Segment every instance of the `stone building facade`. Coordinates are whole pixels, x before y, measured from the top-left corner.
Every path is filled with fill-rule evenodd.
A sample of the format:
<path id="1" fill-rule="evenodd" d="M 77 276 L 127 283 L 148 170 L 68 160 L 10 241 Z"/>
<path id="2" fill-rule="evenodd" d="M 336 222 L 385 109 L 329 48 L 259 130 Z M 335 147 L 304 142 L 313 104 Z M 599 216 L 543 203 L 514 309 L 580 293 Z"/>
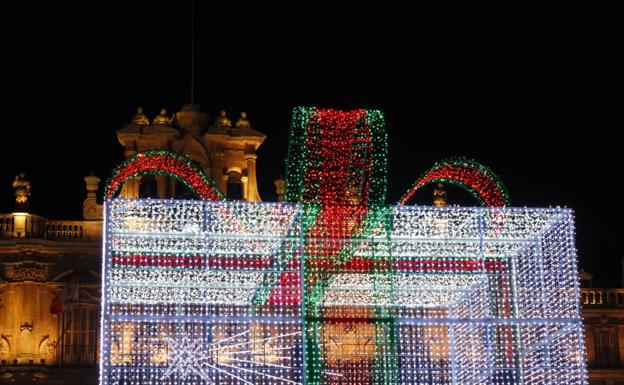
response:
<path id="1" fill-rule="evenodd" d="M 34 382 L 52 384 L 66 383 L 68 378 L 86 378 L 94 384 L 97 378 L 98 347 L 99 339 L 101 241 L 102 237 L 102 207 L 97 204 L 95 197 L 99 182 L 99 177 L 89 176 L 85 178 L 87 187 L 87 196 L 83 204 L 83 220 L 50 220 L 23 210 L 0 215 L 0 383 L 30 384 Z M 16 202 L 16 209 L 26 209 L 24 203 Z"/>

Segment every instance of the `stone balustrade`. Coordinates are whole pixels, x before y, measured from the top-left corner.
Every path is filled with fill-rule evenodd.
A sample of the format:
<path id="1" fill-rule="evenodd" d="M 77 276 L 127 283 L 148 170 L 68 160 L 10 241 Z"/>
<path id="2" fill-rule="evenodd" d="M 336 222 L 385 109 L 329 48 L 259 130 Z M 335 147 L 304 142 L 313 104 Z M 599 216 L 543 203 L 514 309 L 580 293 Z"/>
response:
<path id="1" fill-rule="evenodd" d="M 624 288 L 580 288 L 581 296 L 581 303 L 583 307 L 624 307 Z"/>
<path id="2" fill-rule="evenodd" d="M 96 220 L 85 221 L 83 220 L 50 220 L 36 215 L 19 213 L 10 213 L 8 214 L 0 214 L 0 239 L 17 239 L 21 238 L 42 239 L 57 241 L 101 241 L 102 221 Z"/>

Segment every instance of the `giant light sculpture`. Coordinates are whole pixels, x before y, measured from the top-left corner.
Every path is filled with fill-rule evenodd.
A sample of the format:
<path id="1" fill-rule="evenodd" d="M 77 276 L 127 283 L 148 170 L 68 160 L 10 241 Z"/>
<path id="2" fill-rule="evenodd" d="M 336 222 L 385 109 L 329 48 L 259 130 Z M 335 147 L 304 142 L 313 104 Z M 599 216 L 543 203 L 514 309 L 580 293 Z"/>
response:
<path id="1" fill-rule="evenodd" d="M 511 208 L 504 188 L 492 172 L 472 161 L 457 158 L 437 164 L 420 178 L 396 207 L 385 205 L 387 149 L 382 113 L 371 110 L 340 111 L 312 108 L 294 109 L 287 166 L 287 203 L 225 202 L 213 183 L 186 158 L 162 151 L 150 151 L 130 158 L 115 171 L 106 194 L 103 275 L 101 385 L 142 384 L 257 384 L 276 385 L 299 384 L 502 384 L 587 384 L 579 304 L 573 223 L 571 210 Z M 125 179 L 146 173 L 159 173 L 181 178 L 202 200 L 113 199 Z M 467 188 L 486 208 L 404 206 L 419 187 L 440 180 Z"/>

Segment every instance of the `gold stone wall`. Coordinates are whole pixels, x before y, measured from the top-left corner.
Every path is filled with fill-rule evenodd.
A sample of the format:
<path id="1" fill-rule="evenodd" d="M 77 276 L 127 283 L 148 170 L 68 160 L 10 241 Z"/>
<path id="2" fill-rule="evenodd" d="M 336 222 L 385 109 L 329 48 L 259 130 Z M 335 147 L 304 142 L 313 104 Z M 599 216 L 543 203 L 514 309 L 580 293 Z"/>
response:
<path id="1" fill-rule="evenodd" d="M 19 283 L 5 285 L 0 293 L 2 297 L 2 315 L 0 319 L 0 333 L 4 345 L 0 352 L 0 359 L 9 363 L 20 364 L 53 362 L 54 345 L 58 340 L 58 316 L 50 312 L 50 305 L 55 295 L 55 288 L 49 284 L 33 282 L 21 282 Z"/>

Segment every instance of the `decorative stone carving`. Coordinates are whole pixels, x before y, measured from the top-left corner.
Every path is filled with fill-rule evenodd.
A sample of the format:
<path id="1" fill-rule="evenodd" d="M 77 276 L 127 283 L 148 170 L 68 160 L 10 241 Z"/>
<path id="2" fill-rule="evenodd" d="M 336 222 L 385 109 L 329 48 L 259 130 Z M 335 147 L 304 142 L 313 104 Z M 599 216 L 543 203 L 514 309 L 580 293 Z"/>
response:
<path id="1" fill-rule="evenodd" d="M 8 279 L 15 281 L 45 281 L 49 274 L 49 264 L 38 263 L 31 261 L 22 261 L 24 262 L 9 263 L 5 263 L 5 274 Z"/>
<path id="2" fill-rule="evenodd" d="M 39 344 L 39 355 L 42 363 L 53 358 L 54 351 L 56 347 L 56 341 L 51 341 L 49 334 L 43 336 Z"/>
<path id="3" fill-rule="evenodd" d="M 25 173 L 21 172 L 16 176 L 14 182 L 13 180 L 12 186 L 15 190 L 15 210 L 19 212 L 28 212 L 28 198 L 30 195 L 31 186 L 29 181 L 26 178 Z"/>
<path id="4" fill-rule="evenodd" d="M 20 331 L 22 332 L 27 331 L 32 333 L 33 329 L 33 322 L 27 322 L 25 321 L 20 324 Z"/>
<path id="5" fill-rule="evenodd" d="M 153 120 L 153 124 L 156 125 L 163 125 L 167 126 L 171 125 L 172 121 L 173 121 L 173 117 L 171 117 L 171 118 L 167 116 L 167 110 L 163 108 L 160 112 Z"/>
<path id="6" fill-rule="evenodd" d="M 144 125 L 149 125 L 149 120 L 146 115 L 145 115 L 142 107 L 137 107 L 137 112 L 134 116 L 132 120 L 132 124 L 141 126 Z"/>
<path id="7" fill-rule="evenodd" d="M 247 113 L 244 111 L 243 110 L 240 114 L 240 116 L 237 120 L 235 126 L 237 128 L 250 128 L 251 126 L 250 122 L 247 118 Z"/>
<path id="8" fill-rule="evenodd" d="M 219 115 L 216 119 L 215 122 L 215 126 L 221 128 L 225 127 L 227 128 L 232 127 L 232 123 L 230 119 L 228 118 L 225 110 L 221 110 Z"/>
<path id="9" fill-rule="evenodd" d="M 0 334 L 0 357 L 6 360 L 9 356 L 11 348 L 11 345 L 9 339 L 10 335 L 6 335 L 2 334 L 1 336 Z"/>

